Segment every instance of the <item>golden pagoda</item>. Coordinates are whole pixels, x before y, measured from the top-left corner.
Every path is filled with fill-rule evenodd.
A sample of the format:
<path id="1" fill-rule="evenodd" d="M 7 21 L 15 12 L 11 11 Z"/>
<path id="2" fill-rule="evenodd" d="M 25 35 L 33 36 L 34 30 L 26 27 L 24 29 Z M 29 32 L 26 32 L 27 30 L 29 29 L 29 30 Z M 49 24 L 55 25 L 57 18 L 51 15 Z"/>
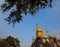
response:
<path id="1" fill-rule="evenodd" d="M 60 41 L 59 43 L 60 38 L 59 40 L 56 38 L 48 34 L 48 31 L 49 32 L 47 28 L 46 27 L 46 32 L 47 34 L 44 34 L 41 28 L 37 25 L 36 28 L 36 38 L 33 38 L 33 41 L 31 47 L 60 47 Z"/>
<path id="2" fill-rule="evenodd" d="M 36 33 L 37 37 L 44 38 L 49 38 L 51 36 L 47 35 L 44 35 L 42 30 L 38 25 L 37 23 L 36 29 Z"/>

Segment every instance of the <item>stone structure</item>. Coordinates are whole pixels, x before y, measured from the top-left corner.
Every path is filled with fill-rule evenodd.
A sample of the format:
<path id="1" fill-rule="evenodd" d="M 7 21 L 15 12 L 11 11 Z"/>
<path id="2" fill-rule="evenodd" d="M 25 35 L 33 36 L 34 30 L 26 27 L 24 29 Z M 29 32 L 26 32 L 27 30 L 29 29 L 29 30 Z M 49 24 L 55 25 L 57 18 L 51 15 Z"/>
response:
<path id="1" fill-rule="evenodd" d="M 60 47 L 60 38 L 59 40 L 56 38 L 48 34 L 46 35 L 43 34 L 43 32 L 39 26 L 37 24 L 36 31 L 36 37 L 32 43 L 31 47 Z M 48 33 L 48 30 L 45 31 Z"/>

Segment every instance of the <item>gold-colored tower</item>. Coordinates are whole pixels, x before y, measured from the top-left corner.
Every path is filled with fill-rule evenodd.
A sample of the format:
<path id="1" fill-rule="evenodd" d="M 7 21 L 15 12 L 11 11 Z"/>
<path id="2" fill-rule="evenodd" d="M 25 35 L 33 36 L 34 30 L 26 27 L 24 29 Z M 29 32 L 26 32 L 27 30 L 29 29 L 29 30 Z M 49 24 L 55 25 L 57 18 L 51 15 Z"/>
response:
<path id="1" fill-rule="evenodd" d="M 43 37 L 43 33 L 40 27 L 37 25 L 36 28 L 36 33 L 37 37 Z"/>
<path id="2" fill-rule="evenodd" d="M 42 30 L 37 24 L 36 29 L 36 33 L 37 37 L 44 38 L 49 38 L 51 36 L 45 35 L 44 35 Z"/>

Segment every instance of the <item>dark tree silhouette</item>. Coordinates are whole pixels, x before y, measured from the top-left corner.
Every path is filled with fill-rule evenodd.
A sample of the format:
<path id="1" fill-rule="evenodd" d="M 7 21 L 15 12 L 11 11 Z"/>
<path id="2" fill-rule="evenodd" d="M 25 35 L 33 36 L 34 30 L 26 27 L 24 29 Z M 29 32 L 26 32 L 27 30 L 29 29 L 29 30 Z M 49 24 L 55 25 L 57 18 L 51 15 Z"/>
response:
<path id="1" fill-rule="evenodd" d="M 21 42 L 17 39 L 11 36 L 9 36 L 5 39 L 3 40 L 7 42 L 8 42 L 9 45 L 13 47 L 20 47 L 19 43 Z"/>
<path id="2" fill-rule="evenodd" d="M 11 36 L 9 36 L 5 39 L 0 40 L 0 47 L 20 47 L 20 41 L 17 39 Z"/>
<path id="3" fill-rule="evenodd" d="M 12 47 L 5 41 L 0 41 L 0 47 Z"/>
<path id="4" fill-rule="evenodd" d="M 52 0 L 6 0 L 4 1 L 5 3 L 1 5 L 1 7 L 3 11 L 3 12 L 11 10 L 9 16 L 6 18 L 4 19 L 10 23 L 14 23 L 13 24 L 17 22 L 19 23 L 22 19 L 22 14 L 23 12 L 26 16 L 28 12 L 29 13 L 33 15 L 33 14 L 39 10 L 39 8 L 44 8 L 48 6 L 51 7 L 52 7 L 51 3 L 52 5 Z M 14 7 L 14 8 L 13 9 L 13 7 Z"/>

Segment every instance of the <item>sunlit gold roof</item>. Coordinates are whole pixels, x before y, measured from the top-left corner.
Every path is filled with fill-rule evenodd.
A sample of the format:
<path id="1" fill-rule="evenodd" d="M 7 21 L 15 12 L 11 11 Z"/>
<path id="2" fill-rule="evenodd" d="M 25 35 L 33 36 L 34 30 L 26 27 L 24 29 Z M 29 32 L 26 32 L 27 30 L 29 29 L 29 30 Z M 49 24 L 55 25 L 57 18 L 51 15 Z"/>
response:
<path id="1" fill-rule="evenodd" d="M 49 38 L 51 36 L 47 35 L 44 35 L 42 30 L 37 24 L 36 29 L 36 33 L 37 37 L 44 38 Z"/>
<path id="2" fill-rule="evenodd" d="M 36 28 L 36 35 L 39 37 L 43 36 L 43 33 L 40 27 L 37 25 Z"/>
<path id="3" fill-rule="evenodd" d="M 36 27 L 36 31 L 38 31 L 42 32 L 41 28 L 37 25 Z"/>

